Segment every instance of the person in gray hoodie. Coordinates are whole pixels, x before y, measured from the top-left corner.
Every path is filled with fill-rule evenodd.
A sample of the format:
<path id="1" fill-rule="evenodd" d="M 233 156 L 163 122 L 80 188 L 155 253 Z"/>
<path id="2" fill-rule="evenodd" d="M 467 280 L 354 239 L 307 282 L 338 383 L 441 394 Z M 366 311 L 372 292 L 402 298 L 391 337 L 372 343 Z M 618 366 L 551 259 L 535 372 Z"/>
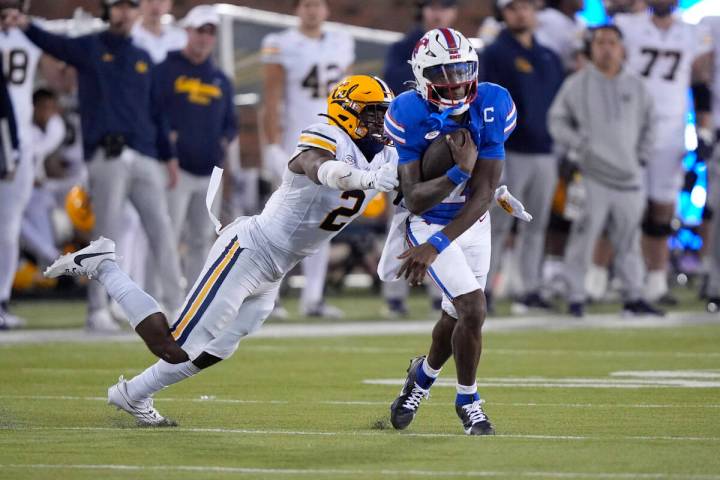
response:
<path id="1" fill-rule="evenodd" d="M 623 70 L 624 52 L 622 33 L 613 25 L 604 25 L 590 30 L 590 49 L 591 63 L 567 79 L 553 103 L 548 115 L 549 129 L 556 145 L 568 152 L 568 157 L 576 163 L 581 180 L 583 202 L 576 202 L 580 208 L 577 219 L 572 226 L 565 256 L 565 265 L 568 287 L 569 314 L 579 317 L 583 315 L 586 296 L 584 280 L 596 241 L 606 226 L 615 252 L 615 273 L 623 280 L 624 314 L 663 314 L 642 298 L 644 268 L 640 247 L 640 227 L 645 206 L 643 171 L 655 135 L 653 102 L 641 79 Z"/>

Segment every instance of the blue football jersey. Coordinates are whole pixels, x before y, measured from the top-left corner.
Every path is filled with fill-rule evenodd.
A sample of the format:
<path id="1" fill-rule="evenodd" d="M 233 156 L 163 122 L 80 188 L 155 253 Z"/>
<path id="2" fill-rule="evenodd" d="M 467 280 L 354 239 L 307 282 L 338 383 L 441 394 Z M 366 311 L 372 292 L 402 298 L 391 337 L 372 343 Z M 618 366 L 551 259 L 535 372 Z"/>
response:
<path id="1" fill-rule="evenodd" d="M 394 99 L 385 117 L 385 131 L 395 144 L 399 158 L 400 165 L 421 159 L 428 146 L 438 137 L 462 128 L 469 130 L 478 150 L 478 158 L 503 160 L 505 156 L 504 143 L 515 128 L 517 121 L 517 112 L 508 90 L 491 83 L 479 83 L 477 96 L 470 106 L 465 123 L 457 123 L 446 115 L 442 115 L 433 105 L 426 101 L 415 91 L 407 91 Z M 456 216 L 466 201 L 466 181 L 455 189 L 440 203 L 422 215 L 427 222 L 438 224 L 447 224 Z"/>

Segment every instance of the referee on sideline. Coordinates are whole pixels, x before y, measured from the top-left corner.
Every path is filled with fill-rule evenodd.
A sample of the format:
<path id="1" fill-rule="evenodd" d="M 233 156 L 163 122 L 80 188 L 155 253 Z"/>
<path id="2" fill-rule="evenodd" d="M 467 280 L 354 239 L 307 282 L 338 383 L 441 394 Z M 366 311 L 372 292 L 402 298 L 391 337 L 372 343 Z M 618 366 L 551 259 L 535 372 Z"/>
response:
<path id="1" fill-rule="evenodd" d="M 128 198 L 137 210 L 148 236 L 152 252 L 156 258 L 163 285 L 162 301 L 170 319 L 183 301 L 182 279 L 165 194 L 166 186 L 176 184 L 178 166 L 170 146 L 168 123 L 161 110 L 155 85 L 153 63 L 145 51 L 133 45 L 130 32 L 138 16 L 139 0 L 102 0 L 104 15 L 109 24 L 108 30 L 73 38 L 49 33 L 30 21 L 26 15 L 18 11 L 5 17 L 5 27 L 20 27 L 29 39 L 47 53 L 75 67 L 78 72 L 78 91 L 85 157 L 88 164 L 91 197 L 97 221 L 94 234 L 116 238 L 123 229 L 121 213 L 124 201 Z M 87 328 L 97 330 L 117 330 L 106 308 L 107 296 L 98 283 L 93 282 L 89 300 Z"/>

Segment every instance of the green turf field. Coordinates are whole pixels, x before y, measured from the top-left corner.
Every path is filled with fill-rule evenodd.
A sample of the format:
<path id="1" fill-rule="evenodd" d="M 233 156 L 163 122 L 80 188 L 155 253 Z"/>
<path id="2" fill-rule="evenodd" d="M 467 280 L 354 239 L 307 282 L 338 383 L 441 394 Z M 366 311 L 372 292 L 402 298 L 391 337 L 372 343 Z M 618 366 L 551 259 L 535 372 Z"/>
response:
<path id="1" fill-rule="evenodd" d="M 499 435 L 491 438 L 464 437 L 454 411 L 453 367 L 449 364 L 412 427 L 402 434 L 387 429 L 388 406 L 400 387 L 393 380 L 402 378 L 410 357 L 427 349 L 427 336 L 371 337 L 341 337 L 317 339 L 248 339 L 233 358 L 157 395 L 156 408 L 181 424 L 175 429 L 144 429 L 135 427 L 130 417 L 105 405 L 106 388 L 121 374 L 134 375 L 154 360 L 139 343 L 0 344 L 0 479 L 54 478 L 70 479 L 339 478 L 437 478 L 720 479 L 720 322 L 702 326 L 621 330 L 524 331 L 486 334 L 479 389 Z M 25 306 L 25 314 L 38 310 L 40 318 L 53 312 Z"/>

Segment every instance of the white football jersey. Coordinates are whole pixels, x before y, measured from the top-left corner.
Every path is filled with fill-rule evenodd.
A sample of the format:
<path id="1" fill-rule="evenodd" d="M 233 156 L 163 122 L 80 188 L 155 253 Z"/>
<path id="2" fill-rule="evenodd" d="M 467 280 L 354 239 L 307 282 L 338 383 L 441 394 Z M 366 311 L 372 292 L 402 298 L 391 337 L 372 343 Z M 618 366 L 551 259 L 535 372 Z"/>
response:
<path id="1" fill-rule="evenodd" d="M 714 67 L 713 78 L 711 83 L 712 99 L 712 106 L 713 124 L 716 129 L 720 129 L 720 16 L 715 16 L 711 17 L 706 17 L 701 21 L 701 25 L 708 29 L 713 41 L 714 49 Z"/>
<path id="2" fill-rule="evenodd" d="M 32 143 L 33 109 L 32 97 L 37 67 L 42 51 L 30 41 L 20 29 L 14 28 L 7 31 L 0 30 L 0 53 L 2 60 L 2 66 L 13 106 L 21 149 L 26 150 L 31 150 Z"/>
<path id="3" fill-rule="evenodd" d="M 658 29 L 652 21 L 650 13 L 643 12 L 636 14 L 620 14 L 615 17 L 615 22 L 622 31 L 627 54 L 627 67 L 632 71 L 642 76 L 653 98 L 657 114 L 661 123 L 684 125 L 688 107 L 688 90 L 691 84 L 692 64 L 697 57 L 710 51 L 712 47 L 712 40 L 704 27 L 687 23 L 676 17 L 671 27 L 666 31 Z"/>
<path id="4" fill-rule="evenodd" d="M 344 227 L 362 213 L 369 202 L 378 193 L 373 190 L 340 191 L 314 182 L 304 175 L 293 173 L 286 167 L 282 183 L 268 201 L 262 213 L 253 218 L 257 227 L 273 246 L 283 252 L 282 258 L 274 259 L 283 272 L 303 257 L 314 254 L 323 242 L 327 242 L 340 232 Z M 397 154 L 394 147 L 386 147 L 369 162 L 352 140 L 342 129 L 333 125 L 317 123 L 305 128 L 302 132 L 293 157 L 310 148 L 319 148 L 332 153 L 336 160 L 362 170 L 377 170 L 388 162 L 397 165 Z"/>
<path id="5" fill-rule="evenodd" d="M 353 38 L 349 35 L 338 32 L 325 32 L 320 39 L 309 38 L 294 27 L 281 32 L 269 34 L 263 39 L 261 53 L 263 63 L 282 65 L 285 71 L 285 96 L 283 100 L 284 110 L 282 117 L 284 120 L 282 145 L 289 155 L 294 149 L 301 131 L 308 125 L 319 121 L 318 115 L 326 112 L 327 107 L 326 103 L 329 92 L 343 78 L 355 59 Z"/>
<path id="6" fill-rule="evenodd" d="M 545 8 L 537 13 L 537 20 L 538 24 L 535 33 L 537 39 L 540 44 L 550 49 L 560 57 L 564 65 L 567 70 L 575 70 L 577 65 L 576 54 L 583 49 L 583 36 L 586 29 L 586 26 L 582 20 L 578 18 L 573 19 L 553 8 Z"/>
<path id="7" fill-rule="evenodd" d="M 170 25 L 163 25 L 162 34 L 158 36 L 144 28 L 140 21 L 133 26 L 131 33 L 134 45 L 147 51 L 154 63 L 158 64 L 165 60 L 168 52 L 185 48 L 187 41 L 187 34 L 183 29 Z"/>

